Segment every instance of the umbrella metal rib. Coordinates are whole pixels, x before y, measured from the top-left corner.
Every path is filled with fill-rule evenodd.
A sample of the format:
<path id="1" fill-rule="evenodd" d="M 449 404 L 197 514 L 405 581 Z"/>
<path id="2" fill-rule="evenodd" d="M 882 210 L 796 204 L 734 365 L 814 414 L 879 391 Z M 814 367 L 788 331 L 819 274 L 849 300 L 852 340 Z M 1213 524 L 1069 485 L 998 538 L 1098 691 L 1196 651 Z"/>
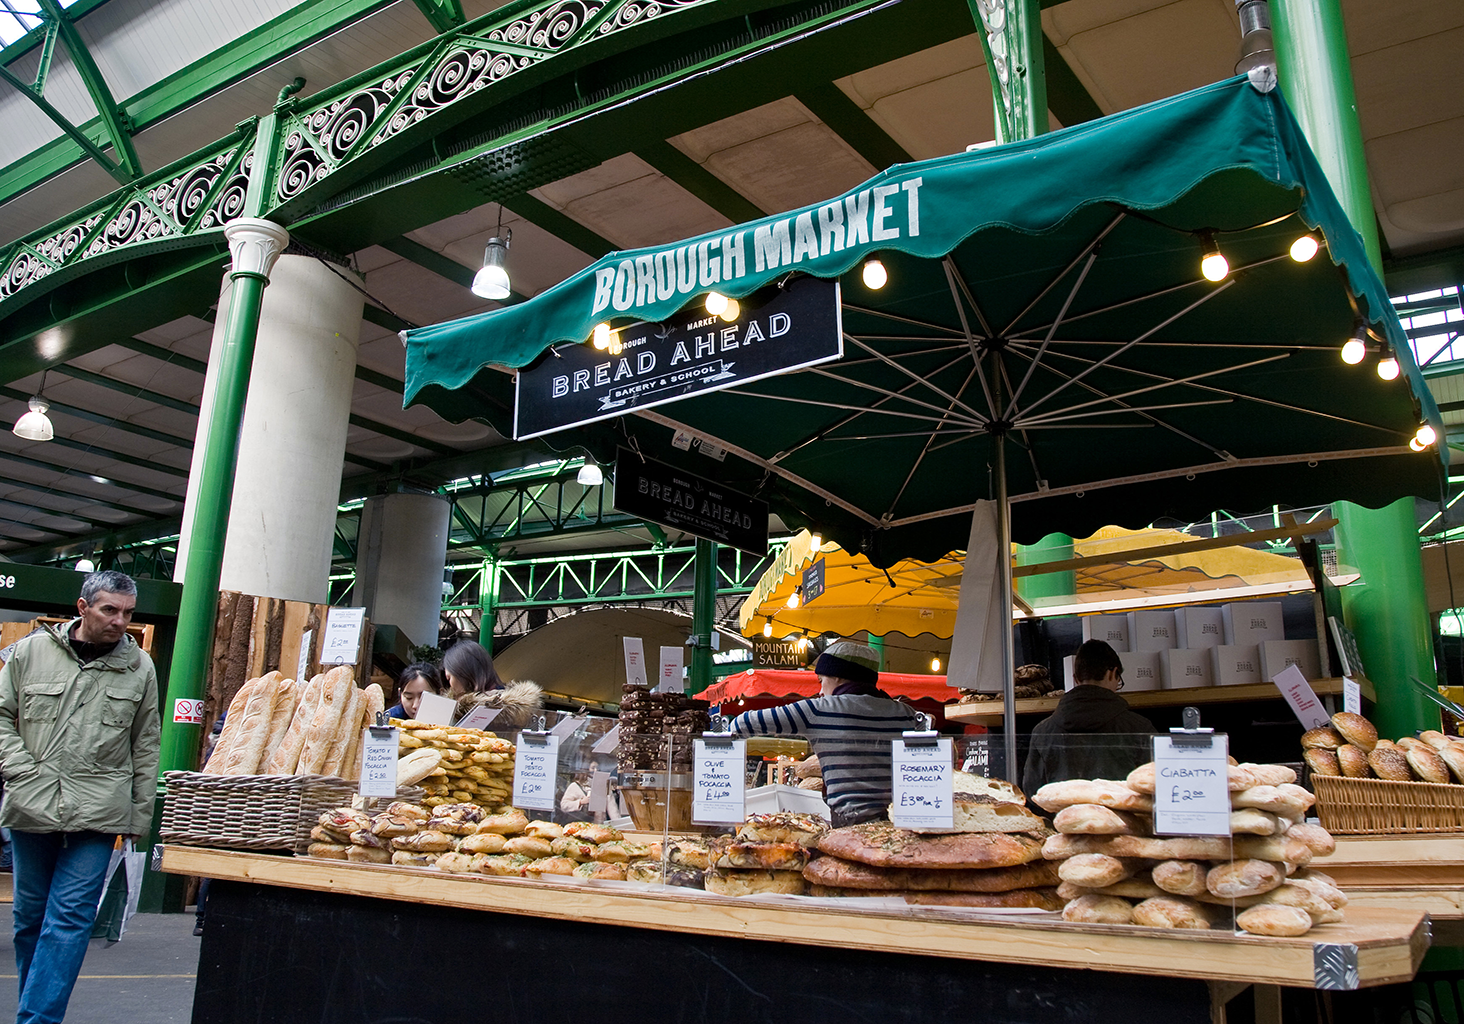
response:
<path id="1" fill-rule="evenodd" d="M 742 389 L 737 389 L 736 394 L 747 397 L 792 403 L 806 406 L 851 411 L 861 414 L 870 414 L 905 418 L 940 424 L 945 423 L 949 417 L 903 412 L 887 409 L 873 410 L 854 405 L 804 398 L 799 396 L 770 394 Z M 960 422 L 978 429 L 981 425 L 962 417 Z"/>
<path id="2" fill-rule="evenodd" d="M 990 418 L 978 412 L 916 372 L 900 364 L 894 359 L 865 344 L 858 338 L 846 333 L 845 338 L 876 357 L 896 371 L 923 385 L 947 401 L 952 403 L 966 413 L 974 421 L 984 426 Z"/>
<path id="3" fill-rule="evenodd" d="M 1022 394 L 1030 381 L 1059 327 L 1063 322 L 1072 302 L 1083 284 L 1097 257 L 1097 253 L 1090 253 L 1057 315 L 1034 355 L 1020 384 L 1014 390 L 1010 401 L 1002 416 L 1008 419 L 1013 418 Z"/>
<path id="4" fill-rule="evenodd" d="M 904 494 L 919 467 L 923 462 L 937 436 L 932 433 L 915 460 L 900 487 L 890 502 L 886 512 L 886 517 L 893 515 L 894 509 Z M 970 384 L 972 374 L 968 374 L 957 395 L 963 395 Z"/>
<path id="5" fill-rule="evenodd" d="M 1057 275 L 1007 324 L 1002 333 L 1010 335 L 1017 324 L 1034 308 L 1039 304 L 1057 283 L 1081 261 L 1087 258 L 1089 268 L 1096 257 L 1095 249 L 1125 218 L 1126 212 L 1121 210 Z M 1065 303 L 1062 312 L 1068 307 Z M 1061 312 L 1058 319 L 1062 319 Z"/>

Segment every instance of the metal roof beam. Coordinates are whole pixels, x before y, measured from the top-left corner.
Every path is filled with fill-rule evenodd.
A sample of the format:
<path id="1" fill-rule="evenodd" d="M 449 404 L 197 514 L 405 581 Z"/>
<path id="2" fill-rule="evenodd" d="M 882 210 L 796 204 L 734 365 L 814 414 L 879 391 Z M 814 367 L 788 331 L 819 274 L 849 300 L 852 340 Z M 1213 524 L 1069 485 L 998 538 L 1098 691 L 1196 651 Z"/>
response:
<path id="1" fill-rule="evenodd" d="M 195 404 L 97 373 L 79 368 L 65 362 L 53 367 L 53 372 L 62 374 L 133 397 L 140 398 L 151 403 L 195 416 L 199 415 L 199 407 Z"/>
<path id="2" fill-rule="evenodd" d="M 766 213 L 739 192 L 665 140 L 651 140 L 636 146 L 633 154 L 736 224 L 765 217 Z"/>
<path id="3" fill-rule="evenodd" d="M 37 0 L 42 11 L 57 25 L 61 38 L 92 100 L 116 155 L 116 167 L 127 175 L 127 181 L 135 179 L 144 172 L 132 141 L 130 125 L 121 113 L 108 85 L 90 52 L 69 18 L 54 0 Z"/>
<path id="4" fill-rule="evenodd" d="M 533 196 L 525 193 L 502 201 L 503 207 L 596 259 L 616 250 L 617 246 L 588 228 Z"/>
<path id="5" fill-rule="evenodd" d="M 797 89 L 794 96 L 837 135 L 854 149 L 878 171 L 895 164 L 912 161 L 912 156 L 883 130 L 864 110 L 833 83 L 815 82 Z"/>
<path id="6" fill-rule="evenodd" d="M 191 370 L 202 375 L 206 375 L 207 363 L 133 337 L 129 337 L 115 342 L 119 346 L 169 364 Z"/>
<path id="7" fill-rule="evenodd" d="M 66 475 L 75 474 L 84 476 L 95 481 L 96 475 L 68 466 L 63 463 L 40 459 L 31 456 L 0 450 L 0 459 L 34 467 L 50 472 L 59 471 Z M 183 498 L 165 491 L 126 481 L 112 478 L 101 478 L 102 486 L 110 486 L 175 502 L 183 502 Z"/>
<path id="8" fill-rule="evenodd" d="M 150 516 L 156 514 L 151 511 L 97 498 L 95 496 L 78 491 L 54 485 L 45 485 L 12 478 L 12 483 L 27 490 L 42 494 L 52 494 L 76 498 L 88 504 L 109 508 L 135 516 Z"/>
<path id="9" fill-rule="evenodd" d="M 1063 126 L 1070 126 L 1100 118 L 1103 114 L 1100 107 L 1056 47 L 1044 33 L 1042 37 L 1048 108 L 1055 114 Z"/>
<path id="10" fill-rule="evenodd" d="M 438 34 L 447 32 L 463 24 L 466 19 L 459 0 L 414 0 L 417 7 L 430 23 Z"/>
<path id="11" fill-rule="evenodd" d="M 379 242 L 380 246 L 410 262 L 466 289 L 470 289 L 477 272 L 472 268 L 464 266 L 447 256 L 409 238 L 403 236 Z M 524 301 L 527 297 L 515 290 L 505 300 L 495 300 L 501 305 L 511 305 Z"/>
<path id="12" fill-rule="evenodd" d="M 56 518 L 68 519 L 85 523 L 93 527 L 104 528 L 109 525 L 107 521 L 83 515 L 79 513 L 55 509 L 6 496 L 0 498 L 0 505 L 7 505 Z"/>

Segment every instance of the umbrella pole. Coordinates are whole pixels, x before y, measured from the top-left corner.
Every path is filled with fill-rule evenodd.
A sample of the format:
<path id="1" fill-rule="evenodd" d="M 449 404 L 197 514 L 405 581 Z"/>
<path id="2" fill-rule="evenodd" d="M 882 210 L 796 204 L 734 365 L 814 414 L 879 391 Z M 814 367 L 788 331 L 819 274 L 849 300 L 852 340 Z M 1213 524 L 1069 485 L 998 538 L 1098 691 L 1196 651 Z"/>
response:
<path id="1" fill-rule="evenodd" d="M 1019 786 L 1021 774 L 1017 759 L 1015 711 L 1013 634 L 1011 619 L 1013 604 L 1013 583 L 1010 553 L 1011 535 L 1006 473 L 1005 433 L 996 433 L 995 438 L 996 524 L 999 564 L 999 606 L 996 611 L 1002 618 L 1002 656 L 1003 732 L 1006 779 Z"/>

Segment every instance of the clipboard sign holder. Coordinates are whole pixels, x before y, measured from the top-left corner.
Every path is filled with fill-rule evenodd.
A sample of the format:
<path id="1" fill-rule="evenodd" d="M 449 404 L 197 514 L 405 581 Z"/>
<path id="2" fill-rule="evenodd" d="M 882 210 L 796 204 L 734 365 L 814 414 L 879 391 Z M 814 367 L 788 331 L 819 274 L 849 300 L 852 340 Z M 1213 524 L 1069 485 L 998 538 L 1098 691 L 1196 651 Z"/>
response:
<path id="1" fill-rule="evenodd" d="M 529 720 L 534 727 L 521 730 L 517 742 L 530 746 L 547 747 L 550 733 L 547 727 L 547 717 L 541 714 Z"/>
<path id="2" fill-rule="evenodd" d="M 932 716 L 923 712 L 915 712 L 921 721 L 921 728 L 914 730 L 907 730 L 902 732 L 902 738 L 907 748 L 930 748 L 938 745 L 940 733 L 932 728 L 934 720 Z"/>
<path id="3" fill-rule="evenodd" d="M 1214 741 L 1214 728 L 1200 726 L 1200 713 L 1197 707 L 1189 706 L 1182 709 L 1182 727 L 1171 727 L 1169 731 L 1171 742 L 1175 747 L 1205 749 L 1212 748 Z"/>

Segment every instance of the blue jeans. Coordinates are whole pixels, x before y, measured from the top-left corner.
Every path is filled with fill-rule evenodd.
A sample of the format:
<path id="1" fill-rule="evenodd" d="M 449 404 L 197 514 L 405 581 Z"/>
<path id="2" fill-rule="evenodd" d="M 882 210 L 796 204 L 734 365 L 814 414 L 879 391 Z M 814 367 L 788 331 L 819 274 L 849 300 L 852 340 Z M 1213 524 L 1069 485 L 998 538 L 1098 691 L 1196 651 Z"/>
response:
<path id="1" fill-rule="evenodd" d="M 11 832 L 14 855 L 14 942 L 18 972 L 18 1001 L 17 1024 L 59 1024 L 62 1020 L 83 961 L 116 835 L 92 832 L 36 833 L 15 830 Z"/>

